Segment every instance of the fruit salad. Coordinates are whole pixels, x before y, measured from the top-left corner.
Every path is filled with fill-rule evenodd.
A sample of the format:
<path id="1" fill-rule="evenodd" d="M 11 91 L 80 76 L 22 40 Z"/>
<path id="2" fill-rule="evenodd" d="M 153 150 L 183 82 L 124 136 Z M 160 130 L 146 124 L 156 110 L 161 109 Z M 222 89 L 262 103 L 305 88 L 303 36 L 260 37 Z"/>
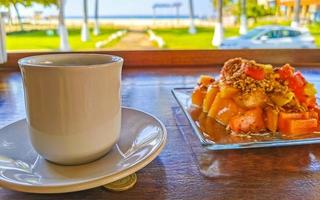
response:
<path id="1" fill-rule="evenodd" d="M 280 67 L 274 67 L 268 64 L 259 64 L 252 60 L 248 60 L 240 58 L 236 58 L 226 61 L 220 73 L 220 78 L 217 80 L 210 76 L 204 75 L 200 76 L 197 85 L 194 89 L 191 97 L 192 105 L 198 107 L 209 117 L 226 126 L 226 129 L 234 133 L 248 134 L 253 133 L 280 133 L 286 135 L 298 135 L 316 132 L 319 130 L 319 120 L 320 108 L 316 101 L 316 89 L 314 85 L 306 80 L 300 71 L 295 70 L 290 64 L 286 64 Z"/>

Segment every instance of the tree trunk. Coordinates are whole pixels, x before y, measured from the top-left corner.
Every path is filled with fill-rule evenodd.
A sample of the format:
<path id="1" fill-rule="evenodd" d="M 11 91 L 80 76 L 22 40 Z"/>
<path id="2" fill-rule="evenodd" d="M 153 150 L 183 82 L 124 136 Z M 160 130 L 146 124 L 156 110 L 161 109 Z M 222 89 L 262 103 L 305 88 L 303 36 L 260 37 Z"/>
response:
<path id="1" fill-rule="evenodd" d="M 300 25 L 300 8 L 301 0 L 295 0 L 294 9 L 294 15 L 293 20 L 291 24 L 292 27 L 299 27 Z"/>
<path id="2" fill-rule="evenodd" d="M 195 34 L 197 32 L 194 24 L 194 11 L 193 4 L 193 0 L 189 0 L 189 16 L 190 20 L 189 25 L 189 33 L 191 34 Z"/>
<path id="3" fill-rule="evenodd" d="M 247 0 L 241 0 L 241 9 L 240 24 L 240 28 L 239 33 L 242 35 L 246 34 L 248 30 L 247 21 Z"/>
<path id="4" fill-rule="evenodd" d="M 89 41 L 90 37 L 89 34 L 88 21 L 87 4 L 87 0 L 83 0 L 83 23 L 81 33 L 81 40 L 84 42 Z"/>
<path id="5" fill-rule="evenodd" d="M 223 26 L 223 8 L 222 10 L 223 4 L 223 0 L 217 0 L 217 10 L 216 8 L 217 14 L 217 20 L 215 25 L 214 36 L 212 41 L 212 45 L 216 46 L 220 46 L 223 40 L 224 35 Z"/>
<path id="6" fill-rule="evenodd" d="M 99 35 L 100 33 L 99 20 L 98 22 L 99 17 L 98 13 L 99 9 L 99 0 L 95 0 L 95 24 L 94 31 L 94 35 Z"/>
<path id="7" fill-rule="evenodd" d="M 13 3 L 14 8 L 16 12 L 18 20 L 20 27 L 20 31 L 24 31 L 24 29 L 21 17 L 19 11 L 17 7 L 17 4 L 15 3 Z"/>
<path id="8" fill-rule="evenodd" d="M 8 9 L 8 17 L 10 25 L 14 24 L 13 23 L 11 9 L 9 4 Z"/>
<path id="9" fill-rule="evenodd" d="M 180 5 L 177 5 L 176 8 L 176 12 L 177 24 L 181 23 L 180 22 Z"/>
<path id="10" fill-rule="evenodd" d="M 71 51 L 68 39 L 68 32 L 65 26 L 64 15 L 64 10 L 65 0 L 59 0 L 59 28 L 58 28 L 60 39 L 60 50 L 63 51 Z"/>

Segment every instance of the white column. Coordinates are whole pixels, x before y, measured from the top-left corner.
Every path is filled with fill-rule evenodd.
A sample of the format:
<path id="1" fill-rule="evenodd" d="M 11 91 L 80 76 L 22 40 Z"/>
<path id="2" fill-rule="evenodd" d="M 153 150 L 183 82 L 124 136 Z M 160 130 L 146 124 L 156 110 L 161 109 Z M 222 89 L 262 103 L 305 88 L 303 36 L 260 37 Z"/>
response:
<path id="1" fill-rule="evenodd" d="M 218 0 L 217 3 L 217 20 L 215 25 L 214 36 L 212 41 L 212 45 L 215 46 L 220 46 L 223 41 L 224 35 L 223 25 L 222 14 L 223 16 L 222 9 L 223 2 L 222 0 Z"/>
<path id="2" fill-rule="evenodd" d="M 301 0 L 295 0 L 294 9 L 293 19 L 291 24 L 291 28 L 292 27 L 296 28 L 300 26 L 300 8 Z"/>
<path id="3" fill-rule="evenodd" d="M 247 13 L 246 11 L 247 3 L 246 1 L 248 0 L 240 0 L 242 1 L 241 4 L 241 11 L 240 22 L 240 26 L 239 33 L 242 35 L 246 34 L 248 30 L 247 21 Z"/>
<path id="4" fill-rule="evenodd" d="M 3 20 L 1 12 L 0 13 L 0 63 L 4 63 L 7 62 L 6 43 L 5 45 L 6 36 L 4 20 Z"/>
<path id="5" fill-rule="evenodd" d="M 60 51 L 70 51 L 71 49 L 69 43 L 68 36 L 68 32 L 66 27 L 65 26 L 64 15 L 64 11 L 65 1 L 63 0 L 59 0 L 59 20 L 58 31 L 60 38 Z"/>
<path id="6" fill-rule="evenodd" d="M 84 42 L 89 41 L 90 37 L 89 33 L 88 20 L 87 4 L 87 0 L 83 0 L 83 22 L 81 32 L 81 40 Z"/>
<path id="7" fill-rule="evenodd" d="M 99 12 L 98 14 L 99 8 L 99 0 L 95 0 L 95 22 L 94 31 L 94 35 L 96 35 L 96 36 L 100 34 L 100 30 L 99 23 L 98 18 L 99 20 L 99 14 L 98 16 Z"/>
<path id="8" fill-rule="evenodd" d="M 220 46 L 223 41 L 224 35 L 223 24 L 219 22 L 216 22 L 215 27 L 214 36 L 212 41 L 212 45 L 215 46 Z"/>
<path id="9" fill-rule="evenodd" d="M 71 51 L 71 49 L 69 43 L 68 36 L 68 32 L 65 26 L 63 25 L 59 25 L 59 29 L 60 41 L 60 51 Z"/>
<path id="10" fill-rule="evenodd" d="M 189 25 L 189 33 L 191 34 L 195 34 L 197 31 L 194 24 L 194 13 L 193 4 L 193 0 L 189 0 L 189 16 L 190 20 Z"/>

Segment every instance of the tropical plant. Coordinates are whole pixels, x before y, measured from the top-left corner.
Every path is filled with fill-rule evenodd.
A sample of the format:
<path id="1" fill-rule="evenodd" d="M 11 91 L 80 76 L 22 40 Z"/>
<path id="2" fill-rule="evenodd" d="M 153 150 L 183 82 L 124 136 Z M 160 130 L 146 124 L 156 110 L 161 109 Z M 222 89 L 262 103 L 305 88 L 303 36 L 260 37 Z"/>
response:
<path id="1" fill-rule="evenodd" d="M 23 31 L 24 29 L 21 15 L 20 14 L 18 7 L 19 4 L 24 6 L 27 7 L 31 6 L 32 5 L 32 1 L 30 0 L 0 0 L 0 5 L 1 5 L 8 8 L 12 5 L 14 8 L 17 15 L 18 21 L 20 26 L 20 30 Z"/>
<path id="2" fill-rule="evenodd" d="M 231 5 L 234 1 L 230 0 L 222 0 L 222 2 L 223 6 L 227 6 Z M 218 9 L 218 5 L 220 0 L 212 0 L 213 7 L 216 9 L 217 7 Z"/>
<path id="3" fill-rule="evenodd" d="M 276 11 L 276 8 L 268 7 L 263 6 L 258 4 L 257 0 L 246 0 L 246 6 L 247 18 L 252 18 L 256 22 L 259 17 L 267 16 L 270 15 L 274 15 Z M 242 5 L 240 4 L 244 3 L 240 0 L 238 0 L 238 3 L 234 4 L 234 3 L 230 5 L 231 9 L 230 9 L 233 15 L 240 17 L 242 12 Z"/>
<path id="4" fill-rule="evenodd" d="M 59 14 L 58 19 L 59 23 L 58 27 L 58 31 L 60 38 L 60 50 L 63 51 L 70 51 L 70 47 L 68 37 L 68 33 L 67 29 L 65 25 L 64 16 L 64 12 L 65 0 L 32 0 L 32 3 L 36 3 L 44 6 L 45 7 L 51 6 L 53 5 L 57 6 L 59 10 Z"/>
<path id="5" fill-rule="evenodd" d="M 54 5 L 58 6 L 59 4 L 59 0 L 29 0 L 33 3 L 35 3 L 43 5 L 45 7 L 51 6 Z"/>

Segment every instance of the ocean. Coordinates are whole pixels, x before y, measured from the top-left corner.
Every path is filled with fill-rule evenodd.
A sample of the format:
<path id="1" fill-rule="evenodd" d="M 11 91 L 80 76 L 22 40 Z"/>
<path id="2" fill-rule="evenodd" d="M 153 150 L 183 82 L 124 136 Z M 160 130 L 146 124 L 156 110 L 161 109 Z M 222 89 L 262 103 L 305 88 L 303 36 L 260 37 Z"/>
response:
<path id="1" fill-rule="evenodd" d="M 149 15 L 103 15 L 98 17 L 100 18 L 98 19 L 155 19 L 153 18 L 160 19 L 175 19 L 178 17 L 175 15 L 158 15 L 154 17 L 155 16 Z M 69 19 L 81 19 L 84 17 L 82 16 L 67 16 L 64 18 Z M 181 15 L 180 14 L 179 19 L 187 19 L 190 17 L 187 15 Z M 202 19 L 205 17 L 194 16 L 194 18 L 198 19 Z M 91 19 L 94 19 L 94 16 L 90 16 L 87 18 Z"/>

